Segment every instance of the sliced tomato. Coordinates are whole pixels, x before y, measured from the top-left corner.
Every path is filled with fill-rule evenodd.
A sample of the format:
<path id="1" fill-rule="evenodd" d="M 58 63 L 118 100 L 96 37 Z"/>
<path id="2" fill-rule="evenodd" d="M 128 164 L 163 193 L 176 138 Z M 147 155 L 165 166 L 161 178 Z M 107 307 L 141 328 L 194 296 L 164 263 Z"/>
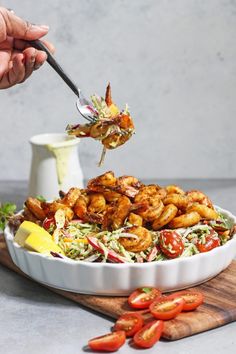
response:
<path id="1" fill-rule="evenodd" d="M 126 332 L 126 336 L 129 337 L 131 337 L 138 331 L 142 328 L 144 322 L 143 318 L 140 313 L 124 313 L 124 314 L 120 316 L 116 322 L 114 327 L 114 331 L 117 331 L 122 330 Z"/>
<path id="2" fill-rule="evenodd" d="M 55 224 L 55 219 L 54 217 L 48 218 L 46 217 L 43 222 L 43 225 L 42 225 L 45 230 L 49 230 L 50 228 L 55 226 L 56 222 Z"/>
<path id="3" fill-rule="evenodd" d="M 116 332 L 105 334 L 107 335 L 100 336 L 89 340 L 88 345 L 92 350 L 97 351 L 103 351 L 112 352 L 117 350 L 125 343 L 126 337 L 125 331 L 116 331 Z"/>
<path id="4" fill-rule="evenodd" d="M 156 320 L 151 322 L 146 325 L 135 334 L 133 338 L 134 342 L 138 347 L 145 348 L 149 348 L 153 346 L 160 338 L 164 327 L 164 322 L 160 320 Z"/>
<path id="5" fill-rule="evenodd" d="M 176 231 L 166 230 L 162 230 L 161 232 L 160 230 L 159 245 L 160 247 L 165 256 L 169 258 L 174 258 L 179 257 L 182 253 L 184 249 L 184 243 L 183 243 L 181 235 L 179 235 Z"/>
<path id="6" fill-rule="evenodd" d="M 146 287 L 135 290 L 129 297 L 128 300 L 129 305 L 133 308 L 144 309 L 144 308 L 148 308 L 153 301 L 157 298 L 161 296 L 161 292 L 158 289 L 150 287 Z"/>
<path id="7" fill-rule="evenodd" d="M 219 246 L 220 246 L 220 240 L 218 236 L 213 232 L 206 236 L 204 244 L 199 242 L 199 240 L 196 244 L 196 246 L 199 251 L 199 252 L 204 253 L 202 252 L 207 252 Z"/>
<path id="8" fill-rule="evenodd" d="M 149 308 L 152 315 L 156 318 L 162 320 L 169 320 L 175 318 L 183 309 L 184 304 L 184 300 L 182 297 L 170 298 L 168 295 L 167 297 L 163 297 L 159 299 L 158 299 L 151 304 Z"/>
<path id="9" fill-rule="evenodd" d="M 190 311 L 195 310 L 198 306 L 202 304 L 204 300 L 204 297 L 202 293 L 197 291 L 192 291 L 184 290 L 172 294 L 167 297 L 170 298 L 178 298 L 180 297 L 184 299 L 183 311 Z"/>

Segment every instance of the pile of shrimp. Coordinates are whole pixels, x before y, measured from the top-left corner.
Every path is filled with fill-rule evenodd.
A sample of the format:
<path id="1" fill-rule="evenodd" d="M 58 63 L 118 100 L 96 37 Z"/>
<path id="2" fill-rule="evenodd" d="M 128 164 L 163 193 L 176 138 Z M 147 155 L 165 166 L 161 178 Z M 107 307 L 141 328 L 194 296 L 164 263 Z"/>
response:
<path id="1" fill-rule="evenodd" d="M 43 202 L 35 198 L 30 197 L 25 201 L 24 219 L 43 224 L 44 219 L 53 217 L 58 210 L 63 210 L 67 220 L 79 219 L 84 222 L 100 225 L 101 229 L 111 231 L 119 229 L 123 227 L 126 233 L 130 233 L 138 236 L 129 238 L 124 237 L 119 241 L 127 251 L 136 252 L 140 252 L 145 250 L 151 245 L 152 241 L 151 231 L 156 231 L 165 228 L 173 229 L 180 228 L 186 228 L 197 224 L 201 221 L 206 222 L 210 220 L 217 220 L 219 216 L 212 203 L 208 197 L 202 192 L 198 190 L 192 190 L 186 192 L 176 185 L 169 185 L 165 187 L 161 187 L 155 184 L 145 185 L 140 182 L 137 178 L 130 176 L 115 177 L 113 171 L 109 171 L 89 181 L 86 189 L 72 188 L 66 193 L 60 191 L 60 198 L 52 202 Z"/>

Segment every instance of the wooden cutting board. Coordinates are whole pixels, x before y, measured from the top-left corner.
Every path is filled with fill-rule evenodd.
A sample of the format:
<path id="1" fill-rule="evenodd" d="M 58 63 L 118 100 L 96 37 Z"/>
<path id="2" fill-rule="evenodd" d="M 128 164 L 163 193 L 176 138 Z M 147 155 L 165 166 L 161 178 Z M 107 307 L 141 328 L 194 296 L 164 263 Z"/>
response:
<path id="1" fill-rule="evenodd" d="M 169 340 L 175 340 L 218 327 L 236 320 L 236 261 L 233 261 L 227 269 L 211 280 L 201 285 L 190 289 L 200 290 L 205 296 L 205 302 L 195 311 L 178 315 L 176 319 L 165 322 L 163 337 Z M 47 287 L 52 291 L 84 306 L 111 317 L 115 319 L 124 312 L 130 310 L 127 304 L 127 297 L 113 297 L 85 295 L 69 292 Z M 28 277 L 16 267 L 12 262 L 2 235 L 0 235 L 0 263 L 5 266 L 21 275 Z"/>

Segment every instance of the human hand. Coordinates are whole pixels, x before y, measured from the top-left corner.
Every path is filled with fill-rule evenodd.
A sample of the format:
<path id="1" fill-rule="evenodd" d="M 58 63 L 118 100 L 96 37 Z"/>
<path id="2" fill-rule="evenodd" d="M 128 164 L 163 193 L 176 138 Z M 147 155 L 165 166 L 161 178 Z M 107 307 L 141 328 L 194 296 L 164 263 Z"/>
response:
<path id="1" fill-rule="evenodd" d="M 40 26 L 32 24 L 23 20 L 10 11 L 0 6 L 0 89 L 4 89 L 23 82 L 31 75 L 33 71 L 38 69 L 47 59 L 47 54 L 32 47 L 26 42 L 29 40 L 33 40 L 41 38 L 48 33 L 49 27 L 44 25 Z M 43 42 L 53 54 L 54 50 L 53 45 L 46 41 Z"/>

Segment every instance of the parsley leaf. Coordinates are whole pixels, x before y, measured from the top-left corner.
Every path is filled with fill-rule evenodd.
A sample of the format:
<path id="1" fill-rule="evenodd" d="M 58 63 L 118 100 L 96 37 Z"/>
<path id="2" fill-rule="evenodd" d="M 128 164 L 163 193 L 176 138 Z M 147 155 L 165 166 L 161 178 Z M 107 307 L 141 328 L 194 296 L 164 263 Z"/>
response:
<path id="1" fill-rule="evenodd" d="M 13 216 L 16 209 L 16 205 L 12 203 L 8 203 L 2 204 L 0 202 L 0 230 L 4 230 L 7 221 L 9 217 Z"/>
<path id="2" fill-rule="evenodd" d="M 46 199 L 41 195 L 37 195 L 36 198 L 38 200 L 41 202 L 46 202 Z"/>
<path id="3" fill-rule="evenodd" d="M 151 292 L 152 290 L 152 288 L 151 288 L 146 287 L 142 288 L 142 291 L 146 293 L 147 294 Z"/>

